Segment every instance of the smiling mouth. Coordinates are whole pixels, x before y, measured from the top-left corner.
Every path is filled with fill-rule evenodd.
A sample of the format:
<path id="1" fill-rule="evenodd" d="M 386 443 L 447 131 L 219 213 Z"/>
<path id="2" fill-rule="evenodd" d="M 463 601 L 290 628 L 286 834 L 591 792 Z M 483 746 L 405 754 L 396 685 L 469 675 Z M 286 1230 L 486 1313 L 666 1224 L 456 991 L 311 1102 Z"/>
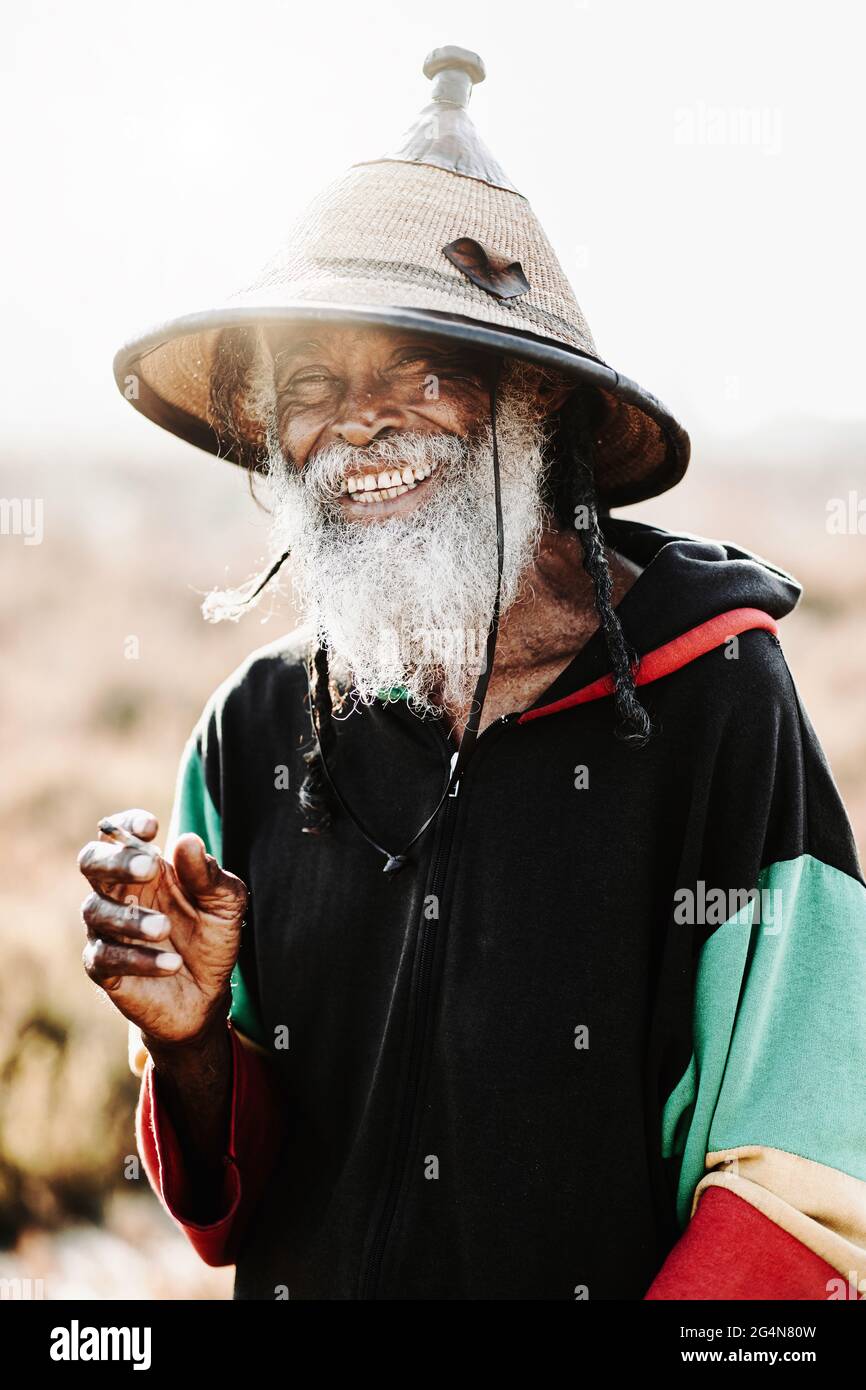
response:
<path id="1" fill-rule="evenodd" d="M 387 468 L 378 472 L 354 473 L 343 478 L 340 488 L 340 496 L 356 503 L 367 505 L 392 499 L 411 491 L 427 480 L 436 469 L 439 464 L 434 463 L 411 467 L 407 465 L 401 468 Z"/>

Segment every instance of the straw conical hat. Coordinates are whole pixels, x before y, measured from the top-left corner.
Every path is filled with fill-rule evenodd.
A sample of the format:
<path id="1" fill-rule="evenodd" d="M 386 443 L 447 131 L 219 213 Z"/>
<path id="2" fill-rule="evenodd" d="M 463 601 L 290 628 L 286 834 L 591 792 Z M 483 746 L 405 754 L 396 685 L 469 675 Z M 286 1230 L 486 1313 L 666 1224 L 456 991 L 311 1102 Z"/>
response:
<path id="1" fill-rule="evenodd" d="M 485 79 L 481 58 L 458 47 L 434 49 L 422 69 L 433 82 L 432 97 L 394 152 L 356 164 L 318 196 L 293 226 L 280 250 L 245 288 L 213 307 L 178 317 L 129 341 L 114 357 L 115 378 L 122 392 L 143 414 L 187 441 L 240 463 L 249 462 L 250 450 L 229 451 L 212 426 L 209 399 L 211 369 L 221 331 L 231 326 L 329 320 L 394 326 L 446 337 L 552 367 L 594 391 L 597 486 L 605 506 L 641 500 L 670 488 L 683 476 L 689 457 L 689 436 L 657 399 L 601 360 L 573 291 L 528 200 L 516 190 L 478 136 L 466 109 L 473 84 Z M 255 426 L 250 423 L 249 446 L 261 441 Z"/>

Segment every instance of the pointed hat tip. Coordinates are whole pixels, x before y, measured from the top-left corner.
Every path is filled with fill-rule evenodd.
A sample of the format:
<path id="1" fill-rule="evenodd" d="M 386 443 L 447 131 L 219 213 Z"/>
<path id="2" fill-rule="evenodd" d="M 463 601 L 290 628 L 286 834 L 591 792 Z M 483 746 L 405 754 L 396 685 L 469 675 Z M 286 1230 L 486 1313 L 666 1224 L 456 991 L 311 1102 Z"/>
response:
<path id="1" fill-rule="evenodd" d="M 479 55 L 463 47 L 446 46 L 431 50 L 424 61 L 423 72 L 433 83 L 432 96 L 395 149 L 375 160 L 362 163 L 399 162 L 431 166 L 478 180 L 512 193 L 519 193 L 480 138 L 466 109 L 474 85 L 486 79 L 486 69 Z"/>
<path id="2" fill-rule="evenodd" d="M 433 82 L 432 100 L 440 102 L 446 102 L 465 107 L 471 95 L 472 86 L 485 80 L 486 70 L 480 55 L 459 46 L 449 45 L 432 50 L 425 59 L 422 70 L 425 76 Z"/>

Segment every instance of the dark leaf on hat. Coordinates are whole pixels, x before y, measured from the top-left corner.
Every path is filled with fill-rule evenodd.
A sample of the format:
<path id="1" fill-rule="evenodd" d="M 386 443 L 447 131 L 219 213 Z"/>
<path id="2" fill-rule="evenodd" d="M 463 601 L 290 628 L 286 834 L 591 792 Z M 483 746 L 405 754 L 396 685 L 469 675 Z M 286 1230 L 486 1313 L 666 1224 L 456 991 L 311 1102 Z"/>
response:
<path id="1" fill-rule="evenodd" d="M 530 287 L 519 261 L 510 262 L 496 251 L 486 249 L 479 241 L 469 237 L 461 237 L 442 247 L 445 256 L 474 284 L 502 300 L 512 299 L 528 292 Z"/>

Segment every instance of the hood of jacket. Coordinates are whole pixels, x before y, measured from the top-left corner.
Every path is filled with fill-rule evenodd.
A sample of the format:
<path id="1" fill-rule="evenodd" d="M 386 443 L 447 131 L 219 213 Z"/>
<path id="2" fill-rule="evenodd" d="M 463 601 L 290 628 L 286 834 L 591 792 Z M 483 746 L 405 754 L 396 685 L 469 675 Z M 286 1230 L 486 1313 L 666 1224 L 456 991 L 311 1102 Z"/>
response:
<path id="1" fill-rule="evenodd" d="M 745 629 L 762 627 L 775 634 L 777 621 L 792 611 L 800 599 L 802 587 L 795 577 L 770 562 L 734 544 L 687 533 L 676 533 L 636 520 L 605 515 L 599 521 L 607 544 L 643 569 L 616 609 L 625 637 L 646 668 L 637 683 L 659 679 Z M 575 697 L 593 686 L 592 699 L 611 691 L 594 687 L 608 675 L 609 661 L 603 633 L 599 628 L 523 718 L 571 706 Z"/>

